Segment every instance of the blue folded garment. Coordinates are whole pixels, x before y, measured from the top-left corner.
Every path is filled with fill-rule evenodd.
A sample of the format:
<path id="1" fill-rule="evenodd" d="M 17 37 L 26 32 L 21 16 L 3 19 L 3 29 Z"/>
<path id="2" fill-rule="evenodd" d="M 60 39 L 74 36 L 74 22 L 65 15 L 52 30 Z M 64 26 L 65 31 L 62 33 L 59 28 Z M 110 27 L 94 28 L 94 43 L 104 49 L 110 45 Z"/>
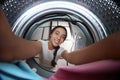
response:
<path id="1" fill-rule="evenodd" d="M 43 80 L 43 78 L 41 77 L 31 69 L 22 61 L 17 61 L 15 62 L 10 62 L 12 63 L 4 62 L 0 62 L 0 80 Z"/>

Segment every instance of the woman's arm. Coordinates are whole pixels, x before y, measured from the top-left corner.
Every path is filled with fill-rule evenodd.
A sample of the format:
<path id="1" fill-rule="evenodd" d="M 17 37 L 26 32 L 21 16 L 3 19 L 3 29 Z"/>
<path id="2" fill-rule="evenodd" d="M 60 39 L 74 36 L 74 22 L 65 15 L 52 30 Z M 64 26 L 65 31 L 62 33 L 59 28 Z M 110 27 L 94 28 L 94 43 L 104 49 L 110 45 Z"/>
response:
<path id="1" fill-rule="evenodd" d="M 1 8 L 0 9 L 0 61 L 10 61 L 22 59 L 26 59 L 34 56 L 38 53 L 41 52 L 42 48 L 41 50 L 41 43 L 37 41 L 29 41 L 16 36 L 12 31 L 10 26 L 6 18 L 6 17 L 3 12 Z"/>
<path id="2" fill-rule="evenodd" d="M 115 60 L 119 59 L 120 61 L 120 31 L 118 32 L 117 32 L 100 41 L 93 44 L 89 46 L 82 49 L 76 50 L 74 51 L 69 53 L 65 51 L 64 52 L 62 55 L 64 59 L 65 58 L 68 62 L 75 64 L 81 64 L 95 61 L 102 60 L 110 59 Z"/>

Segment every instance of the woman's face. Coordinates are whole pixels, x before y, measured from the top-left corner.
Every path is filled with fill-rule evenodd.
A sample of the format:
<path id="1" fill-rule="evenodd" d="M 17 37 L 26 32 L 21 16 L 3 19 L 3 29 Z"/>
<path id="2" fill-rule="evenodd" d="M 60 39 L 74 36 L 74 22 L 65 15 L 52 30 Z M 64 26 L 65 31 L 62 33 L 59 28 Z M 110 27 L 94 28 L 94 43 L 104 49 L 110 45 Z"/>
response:
<path id="1" fill-rule="evenodd" d="M 60 45 L 62 43 L 63 43 L 67 35 L 65 30 L 62 28 L 57 28 L 51 33 L 50 37 L 50 41 L 52 44 L 52 46 L 56 47 Z"/>

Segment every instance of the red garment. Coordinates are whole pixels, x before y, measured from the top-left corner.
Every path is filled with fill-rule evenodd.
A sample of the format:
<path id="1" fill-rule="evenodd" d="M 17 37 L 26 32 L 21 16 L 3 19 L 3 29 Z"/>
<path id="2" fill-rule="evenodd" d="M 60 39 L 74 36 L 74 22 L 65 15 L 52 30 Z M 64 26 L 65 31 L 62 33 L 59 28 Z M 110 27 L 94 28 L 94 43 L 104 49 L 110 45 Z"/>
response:
<path id="1" fill-rule="evenodd" d="M 91 63 L 80 65 L 75 66 L 63 67 L 59 68 L 57 72 L 47 80 L 120 80 L 120 61 L 116 61 L 108 60 L 109 61 L 105 60 L 107 61 L 99 61 Z"/>

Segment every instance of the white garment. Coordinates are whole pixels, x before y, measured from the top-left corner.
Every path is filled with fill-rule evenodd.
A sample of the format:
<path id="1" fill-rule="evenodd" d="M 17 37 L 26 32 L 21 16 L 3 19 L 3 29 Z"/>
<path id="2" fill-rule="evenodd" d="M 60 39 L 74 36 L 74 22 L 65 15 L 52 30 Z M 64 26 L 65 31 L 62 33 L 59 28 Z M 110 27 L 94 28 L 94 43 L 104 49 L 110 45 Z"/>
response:
<path id="1" fill-rule="evenodd" d="M 40 60 L 40 64 L 48 69 L 54 68 L 53 67 L 52 65 L 51 67 L 51 62 L 53 59 L 53 54 L 55 50 L 49 50 L 48 45 L 48 41 L 46 41 L 40 40 L 42 44 L 42 53 L 40 53 L 39 60 Z M 61 54 L 64 50 L 64 48 L 60 47 L 57 52 L 57 54 L 55 60 L 57 63 L 57 60 L 61 58 Z"/>

